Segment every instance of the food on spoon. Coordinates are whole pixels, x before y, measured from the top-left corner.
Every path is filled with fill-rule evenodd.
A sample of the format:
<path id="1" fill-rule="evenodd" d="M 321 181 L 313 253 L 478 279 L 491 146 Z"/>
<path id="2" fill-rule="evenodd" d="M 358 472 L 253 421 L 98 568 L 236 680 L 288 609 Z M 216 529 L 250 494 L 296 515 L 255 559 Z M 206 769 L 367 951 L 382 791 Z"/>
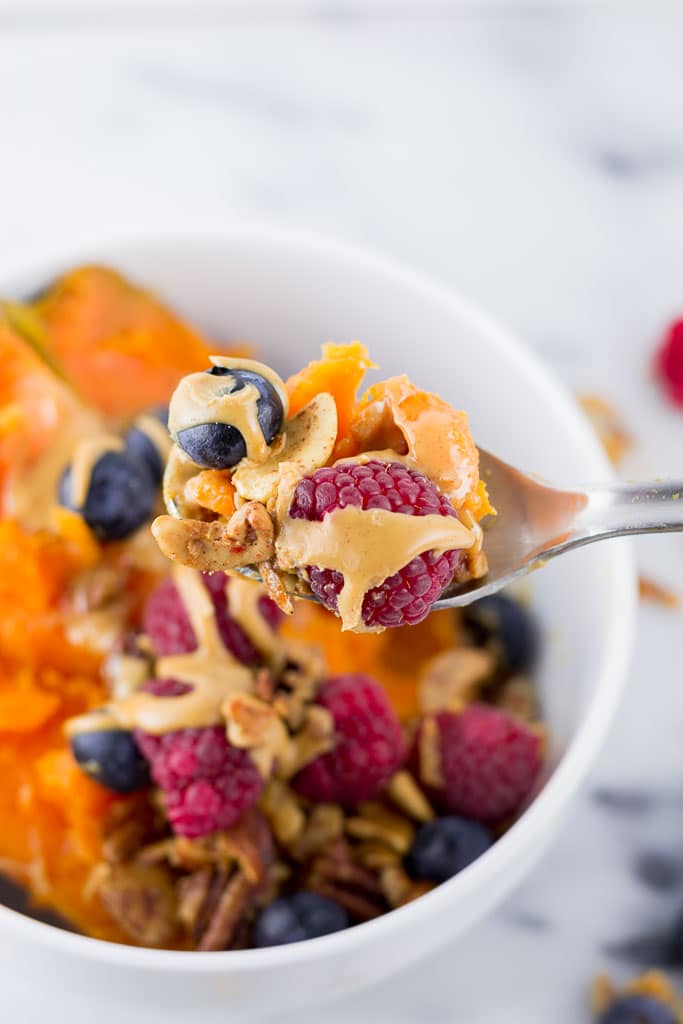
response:
<path id="1" fill-rule="evenodd" d="M 476 454 L 463 417 L 400 378 L 354 398 L 369 360 L 361 345 L 334 346 L 284 386 L 272 371 L 227 352 L 213 360 L 220 373 L 202 373 L 214 348 L 153 298 L 109 270 L 88 268 L 71 272 L 33 304 L 8 303 L 0 324 L 0 355 L 6 368 L 0 391 L 0 866 L 32 896 L 87 935 L 112 941 L 185 950 L 231 949 L 299 941 L 366 921 L 421 895 L 483 853 L 494 834 L 455 807 L 450 765 L 460 758 L 469 714 L 504 714 L 505 729 L 486 731 L 468 777 L 477 793 L 491 782 L 491 764 L 505 774 L 510 735 L 525 772 L 512 789 L 496 780 L 496 836 L 514 818 L 534 784 L 541 752 L 533 683 L 516 673 L 527 666 L 526 613 L 482 615 L 436 612 L 409 630 L 341 634 L 337 617 L 307 601 L 290 608 L 274 558 L 279 497 L 293 530 L 320 526 L 341 511 L 398 515 L 409 532 L 422 525 L 472 534 L 489 507 L 473 466 Z M 245 455 L 230 468 L 200 467 L 166 434 L 166 404 L 181 376 L 195 371 L 201 388 L 224 388 L 216 396 L 243 438 Z M 216 564 L 253 555 L 270 590 L 237 575 L 166 563 L 148 529 L 162 486 L 174 512 L 167 535 Z M 375 583 L 380 595 L 362 628 L 374 628 L 398 609 L 408 620 L 420 618 L 438 561 L 419 551 L 420 570 Z M 414 762 L 415 739 L 431 732 L 432 774 Z M 423 447 L 424 417 L 443 427 L 444 451 Z M 476 543 L 457 556 L 457 573 L 483 567 Z M 195 402 L 196 426 L 208 423 L 205 405 Z M 235 437 L 215 457 L 234 457 Z M 449 729 L 433 729 L 448 714 Z"/>
<path id="2" fill-rule="evenodd" d="M 493 511 L 478 473 L 478 455 L 464 415 L 436 396 L 417 389 L 403 376 L 376 384 L 358 401 L 354 393 L 370 360 L 361 346 L 325 346 L 323 358 L 285 384 L 272 369 L 254 361 L 213 355 L 211 369 L 184 377 L 170 401 L 169 429 L 177 445 L 167 467 L 164 490 L 169 516 L 159 518 L 152 528 L 164 554 L 183 565 L 207 571 L 267 565 L 285 586 L 309 589 L 341 619 L 343 629 L 361 633 L 421 622 L 455 576 L 460 583 L 486 573 L 480 520 Z M 234 490 L 235 509 L 222 516 L 215 504 L 202 504 L 202 491 L 196 481 L 202 470 L 221 474 Z M 245 507 L 252 508 L 251 548 L 239 540 Z M 253 519 L 259 505 L 264 511 L 262 528 Z M 291 416 L 287 393 L 297 399 Z M 267 586 L 274 576 L 261 574 Z"/>

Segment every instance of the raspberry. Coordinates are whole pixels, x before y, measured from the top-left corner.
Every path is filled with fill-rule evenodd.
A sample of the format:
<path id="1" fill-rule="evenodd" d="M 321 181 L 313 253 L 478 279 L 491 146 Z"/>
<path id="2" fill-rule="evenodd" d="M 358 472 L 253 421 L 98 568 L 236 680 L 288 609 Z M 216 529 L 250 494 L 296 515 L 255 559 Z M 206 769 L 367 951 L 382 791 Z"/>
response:
<path id="1" fill-rule="evenodd" d="M 683 406 L 683 319 L 679 319 L 672 322 L 665 333 L 655 359 L 655 371 L 666 392 L 675 405 Z"/>
<path id="2" fill-rule="evenodd" d="M 495 708 L 481 704 L 472 704 L 457 714 L 445 711 L 435 715 L 439 734 L 440 766 L 445 785 L 437 795 L 448 813 L 462 815 L 486 823 L 496 823 L 516 812 L 529 794 L 541 767 L 541 745 L 539 736 L 518 720 Z M 419 772 L 419 730 L 413 755 Z"/>
<path id="3" fill-rule="evenodd" d="M 304 767 L 295 780 L 296 789 L 308 799 L 318 802 L 337 802 L 347 805 L 374 798 L 401 765 L 406 752 L 401 725 L 380 685 L 370 677 L 360 674 L 348 674 L 327 679 L 318 693 L 317 703 L 328 710 L 334 718 L 336 745 L 331 751 L 320 756 Z"/>
<path id="4" fill-rule="evenodd" d="M 191 728 L 155 735 L 136 730 L 134 735 L 138 746 L 149 764 L 152 778 L 163 791 L 167 816 L 173 829 L 177 834 L 192 838 L 233 826 L 247 809 L 256 803 L 263 788 L 263 780 L 248 752 L 233 747 L 227 742 L 224 726 Z M 142 689 L 161 697 L 180 696 L 192 687 L 173 679 L 150 680 Z"/>
<path id="5" fill-rule="evenodd" d="M 196 640 L 187 611 L 170 576 L 160 584 L 149 597 L 143 613 L 143 629 L 150 637 L 156 654 L 160 657 L 189 652 L 196 650 Z M 239 624 L 229 614 L 229 583 L 224 573 L 218 572 L 211 574 L 203 574 L 203 580 L 215 607 L 217 624 L 224 644 L 238 660 L 249 665 L 257 664 L 261 660 L 258 652 Z M 275 604 L 264 595 L 259 602 L 260 612 L 274 631 L 277 627 L 282 616 Z"/>
<path id="6" fill-rule="evenodd" d="M 321 469 L 300 481 L 295 490 L 289 511 L 290 517 L 320 522 L 330 511 L 352 505 L 367 509 L 377 508 L 413 516 L 436 514 L 456 517 L 455 510 L 447 499 L 427 477 L 398 463 L 385 463 L 374 460 L 364 464 L 345 464 Z M 379 586 L 367 591 L 362 608 L 363 621 L 367 626 L 392 627 L 421 622 L 451 580 L 462 554 L 458 551 L 450 551 L 440 555 L 430 551 L 418 556 Z M 343 575 L 336 571 L 308 565 L 307 570 L 312 591 L 326 607 L 336 612 L 338 597 L 344 583 Z"/>

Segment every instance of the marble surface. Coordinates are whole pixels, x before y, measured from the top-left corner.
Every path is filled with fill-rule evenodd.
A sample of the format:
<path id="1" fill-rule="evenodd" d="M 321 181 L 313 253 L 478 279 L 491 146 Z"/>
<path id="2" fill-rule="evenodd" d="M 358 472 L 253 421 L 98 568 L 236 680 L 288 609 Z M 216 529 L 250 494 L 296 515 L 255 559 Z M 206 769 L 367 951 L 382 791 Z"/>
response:
<path id="1" fill-rule="evenodd" d="M 15 267 L 47 245 L 104 237 L 219 228 L 243 217 L 285 220 L 381 248 L 450 282 L 511 324 L 574 389 L 593 390 L 615 401 L 638 442 L 626 472 L 636 477 L 680 473 L 683 417 L 665 406 L 648 375 L 652 347 L 666 319 L 683 309 L 683 64 L 679 57 L 683 15 L 661 8 L 620 14 L 603 10 L 457 9 L 418 13 L 384 4 L 381 16 L 351 14 L 341 5 L 268 21 L 204 7 L 192 14 L 117 17 L 98 27 L 96 19 L 17 17 L 18 5 L 0 5 L 0 272 Z M 468 1024 L 570 1024 L 586 1020 L 585 983 L 598 966 L 626 975 L 631 969 L 623 942 L 664 927 L 683 900 L 683 714 L 679 658 L 682 613 L 643 605 L 630 684 L 613 732 L 560 838 L 534 874 L 502 909 L 459 944 L 412 973 L 326 1010 L 326 1022 L 461 1021 Z M 683 547 L 679 536 L 639 542 L 641 565 L 663 583 L 679 586 Z M 22 1024 L 43 1020 L 39 999 L 3 980 L 2 1007 L 13 1006 Z M 634 961 L 656 955 L 636 948 Z M 314 1012 L 296 1024 L 320 1019 Z"/>

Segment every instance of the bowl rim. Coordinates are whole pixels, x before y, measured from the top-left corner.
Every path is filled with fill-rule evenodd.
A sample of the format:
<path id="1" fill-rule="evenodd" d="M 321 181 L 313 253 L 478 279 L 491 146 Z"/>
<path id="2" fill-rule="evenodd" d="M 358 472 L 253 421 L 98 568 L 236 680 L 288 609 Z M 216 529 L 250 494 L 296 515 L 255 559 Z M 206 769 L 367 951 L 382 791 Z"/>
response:
<path id="1" fill-rule="evenodd" d="M 498 872 L 507 870 L 534 840 L 541 842 L 547 827 L 581 786 L 612 722 L 626 678 L 633 643 L 636 608 L 636 571 L 631 542 L 621 542 L 610 550 L 613 597 L 592 699 L 580 728 L 569 743 L 552 775 L 517 822 L 483 855 L 462 872 L 410 904 L 342 932 L 298 943 L 263 949 L 210 952 L 160 950 L 123 945 L 69 932 L 0 905 L 0 928 L 50 948 L 53 952 L 79 956 L 113 966 L 195 974 L 250 973 L 312 962 L 372 944 L 397 929 L 415 928 L 434 912 L 447 912 L 466 888 L 483 888 Z M 52 247 L 23 258 L 19 267 L 0 269 L 0 279 L 11 284 L 53 273 L 59 268 L 90 259 L 115 263 L 130 254 L 173 246 L 187 248 L 233 246 L 240 243 L 265 245 L 361 268 L 370 280 L 381 278 L 396 287 L 415 293 L 471 325 L 494 349 L 511 351 L 533 385 L 552 393 L 558 416 L 598 479 L 609 480 L 615 473 L 581 410 L 558 378 L 523 341 L 494 317 L 427 273 L 366 247 L 295 227 L 248 221 L 220 231 L 167 231 L 136 239 L 128 234 Z"/>

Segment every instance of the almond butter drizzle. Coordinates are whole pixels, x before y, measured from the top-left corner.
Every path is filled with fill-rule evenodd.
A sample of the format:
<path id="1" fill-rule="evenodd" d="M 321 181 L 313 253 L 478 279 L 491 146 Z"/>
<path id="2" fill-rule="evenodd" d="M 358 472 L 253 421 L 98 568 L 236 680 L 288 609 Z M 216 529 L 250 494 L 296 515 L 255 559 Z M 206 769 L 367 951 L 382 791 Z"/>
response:
<path id="1" fill-rule="evenodd" d="M 183 378 L 173 394 L 169 410 L 169 432 L 176 441 L 179 432 L 192 427 L 209 423 L 220 423 L 229 424 L 239 431 L 244 439 L 249 460 L 258 464 L 265 462 L 270 454 L 270 448 L 265 439 L 258 420 L 258 408 L 259 392 L 253 384 L 248 383 L 239 390 L 229 392 L 232 379 L 229 374 L 222 376 L 215 376 L 209 373 L 197 372 Z M 260 374 L 273 385 L 282 400 L 286 416 L 287 402 L 284 386 L 274 371 L 260 363 L 250 360 L 231 359 L 227 357 L 211 356 L 212 365 L 232 369 L 243 369 Z"/>
<path id="2" fill-rule="evenodd" d="M 253 672 L 236 660 L 223 644 L 219 633 L 212 601 L 202 582 L 200 574 L 184 567 L 174 567 L 173 579 L 188 612 L 197 642 L 197 649 L 193 652 L 169 656 L 156 661 L 157 678 L 173 678 L 193 686 L 188 693 L 175 697 L 160 697 L 150 693 L 136 692 L 123 699 L 114 701 L 101 710 L 70 720 L 66 727 L 69 734 L 115 728 L 133 729 L 138 728 L 155 735 L 184 728 L 213 725 L 221 721 L 220 707 L 231 694 L 250 691 L 253 683 Z"/>
<path id="3" fill-rule="evenodd" d="M 97 462 L 105 453 L 122 451 L 124 447 L 124 441 L 116 435 L 104 433 L 81 439 L 76 445 L 72 453 L 70 486 L 71 492 L 71 504 L 77 509 L 82 508 L 86 501 L 91 480 L 92 473 Z"/>
<path id="4" fill-rule="evenodd" d="M 4 497 L 6 514 L 19 522 L 27 529 L 32 530 L 44 528 L 49 525 L 51 512 L 57 500 L 58 487 L 61 475 L 68 464 L 75 447 L 86 432 L 93 434 L 101 430 L 101 422 L 96 415 L 74 408 L 69 413 L 64 424 L 35 463 L 21 470 L 11 482 Z"/>
<path id="5" fill-rule="evenodd" d="M 338 597 L 338 612 L 342 621 L 342 630 L 371 631 L 362 621 L 362 605 L 365 594 L 401 569 L 419 555 L 432 550 L 441 553 L 449 550 L 470 548 L 474 539 L 472 533 L 455 517 L 438 515 L 410 516 L 381 509 L 362 509 L 355 505 L 330 511 L 319 523 L 285 517 L 276 544 L 278 565 L 285 570 L 313 565 L 343 573 L 344 585 Z"/>
<path id="6" fill-rule="evenodd" d="M 149 677 L 149 665 L 147 659 L 131 655 L 115 653 L 117 654 L 110 654 L 105 663 L 103 673 L 109 686 L 112 697 L 116 700 L 127 698 L 139 690 Z"/>
<path id="7" fill-rule="evenodd" d="M 196 651 L 161 658 L 156 662 L 156 678 L 172 678 L 193 686 L 189 693 L 175 697 L 162 697 L 139 691 L 139 677 L 135 676 L 135 687 L 127 692 L 129 680 L 122 680 L 122 694 L 105 707 L 70 720 L 66 725 L 67 735 L 110 729 L 141 729 L 154 735 L 185 728 L 205 727 L 222 722 L 221 708 L 228 697 L 238 693 L 249 693 L 253 689 L 254 672 L 238 661 L 224 645 L 219 633 L 213 603 L 198 573 L 181 565 L 173 568 L 173 579 L 190 619 L 197 643 Z M 230 583 L 231 612 L 257 648 L 268 659 L 281 663 L 284 658 L 284 649 L 258 611 L 258 600 L 264 591 L 251 581 L 232 579 Z"/>
<path id="8" fill-rule="evenodd" d="M 212 365 L 229 369 L 246 370 L 260 375 L 271 384 L 280 398 L 283 408 L 285 421 L 288 415 L 289 405 L 289 397 L 284 383 L 282 379 L 273 368 L 258 361 L 245 358 L 241 358 L 218 354 L 209 356 L 209 360 Z"/>
<path id="9" fill-rule="evenodd" d="M 263 589 L 254 582 L 240 575 L 236 574 L 227 581 L 227 595 L 230 614 L 235 618 L 253 644 L 271 668 L 276 670 L 281 667 L 285 657 L 283 645 L 275 631 L 271 629 L 261 613 L 259 603 L 263 595 Z"/>
<path id="10" fill-rule="evenodd" d="M 140 415 L 135 422 L 135 427 L 141 432 L 146 435 L 159 454 L 163 464 L 166 463 L 173 447 L 173 443 L 168 431 L 164 424 L 154 416 L 148 415 Z"/>

